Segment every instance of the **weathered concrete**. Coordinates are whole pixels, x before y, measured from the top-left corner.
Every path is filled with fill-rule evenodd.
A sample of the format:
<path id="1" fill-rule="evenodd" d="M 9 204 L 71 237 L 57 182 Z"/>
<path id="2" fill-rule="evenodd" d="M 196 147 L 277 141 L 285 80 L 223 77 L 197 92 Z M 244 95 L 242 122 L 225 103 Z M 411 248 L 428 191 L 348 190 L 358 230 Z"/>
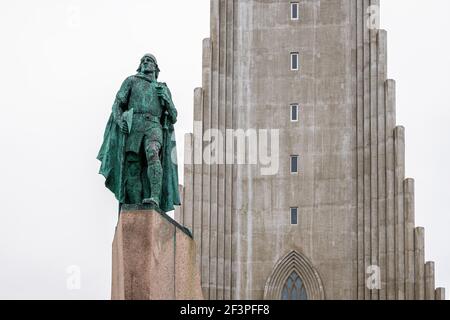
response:
<path id="1" fill-rule="evenodd" d="M 435 294 L 435 263 L 433 262 L 427 262 L 425 265 L 425 300 L 435 300 L 436 295 Z"/>
<path id="2" fill-rule="evenodd" d="M 445 288 L 438 288 L 437 287 L 436 292 L 435 300 L 441 301 L 446 300 L 445 295 Z"/>
<path id="3" fill-rule="evenodd" d="M 405 225 L 404 202 L 404 189 L 403 191 L 405 175 L 405 128 L 400 126 L 395 128 L 394 135 L 394 148 L 395 170 L 395 195 L 396 199 L 395 204 L 395 229 L 396 239 L 395 243 L 396 255 L 396 300 L 405 300 Z"/>
<path id="4" fill-rule="evenodd" d="M 202 228 L 200 245 L 201 251 L 201 281 L 205 299 L 209 299 L 210 295 L 210 252 L 211 218 L 211 169 L 209 165 L 202 165 L 202 193 L 201 222 Z M 203 42 L 203 91 L 202 134 L 201 140 L 205 132 L 211 129 L 211 95 L 212 51 L 212 45 L 210 39 L 205 39 Z M 202 154 L 204 158 L 204 150 L 208 144 L 202 141 Z"/>
<path id="5" fill-rule="evenodd" d="M 112 300 L 199 300 L 203 299 L 201 290 L 199 270 L 195 262 L 196 256 L 195 244 L 188 231 L 166 215 L 150 210 L 134 210 L 121 212 L 113 244 Z"/>
<path id="6" fill-rule="evenodd" d="M 387 271 L 387 217 L 386 172 L 387 168 L 386 163 L 386 103 L 385 85 L 387 80 L 387 32 L 380 29 L 377 33 L 377 65 L 378 69 L 377 78 L 377 127 L 378 131 L 377 138 L 377 177 L 378 184 L 376 190 L 377 190 L 378 230 L 379 265 Z M 381 300 L 387 300 L 387 272 L 382 272 L 381 277 L 381 286 L 378 298 Z"/>
<path id="7" fill-rule="evenodd" d="M 404 182 L 404 198 L 405 220 L 405 291 L 405 298 L 408 300 L 414 300 L 415 296 L 415 267 L 414 237 L 415 221 L 415 183 L 413 179 L 406 179 Z"/>
<path id="8" fill-rule="evenodd" d="M 194 212 L 193 214 L 194 206 L 193 207 L 194 199 L 194 159 L 193 152 L 194 144 L 193 134 L 185 134 L 185 153 L 184 178 L 183 197 L 182 214 L 183 218 L 181 222 L 181 220 L 176 220 L 179 222 L 190 230 L 192 231 L 194 227 Z"/>
<path id="9" fill-rule="evenodd" d="M 395 178 L 394 143 L 394 130 L 396 123 L 396 92 L 395 94 L 396 85 L 394 80 L 387 80 L 385 84 L 386 110 L 386 229 L 387 263 L 386 267 L 387 281 L 386 287 L 388 300 L 394 300 L 396 296 L 396 285 L 395 278 L 396 274 L 395 257 Z"/>
<path id="10" fill-rule="evenodd" d="M 200 133 L 215 128 L 223 133 L 227 129 L 280 130 L 279 172 L 268 177 L 261 173 L 261 165 L 235 165 L 227 160 L 226 164 L 198 164 L 193 167 L 193 180 L 188 176 L 190 191 L 185 188 L 185 194 L 193 194 L 193 209 L 183 211 L 188 222 L 187 211 L 192 215 L 194 238 L 198 242 L 203 292 L 208 299 L 260 299 L 264 297 L 264 287 L 278 262 L 291 254 L 305 257 L 308 266 L 293 266 L 306 281 L 317 281 L 323 284 L 325 299 L 413 299 L 424 294 L 424 253 L 421 229 L 415 231 L 413 179 L 405 180 L 405 129 L 396 123 L 395 81 L 387 79 L 387 31 L 367 28 L 368 7 L 379 4 L 379 0 L 299 0 L 300 20 L 290 20 L 290 0 L 211 0 L 211 37 L 203 42 L 203 87 L 195 90 L 194 119 L 201 122 Z M 373 291 L 366 287 L 367 269 L 373 266 L 381 267 L 381 289 Z M 193 135 L 194 157 L 207 151 L 208 143 Z M 289 157 L 300 154 L 299 175 L 290 174 Z M 299 122 L 290 122 L 289 107 L 293 103 L 300 104 Z M 300 66 L 299 71 L 292 71 L 289 64 L 291 52 L 299 52 Z M 289 211 L 291 207 L 299 207 L 299 225 L 290 226 Z M 233 153 L 233 143 L 227 139 L 218 154 Z M 301 274 L 302 270 L 317 270 L 317 277 Z M 277 288 L 287 279 L 277 279 L 274 284 Z"/>
<path id="11" fill-rule="evenodd" d="M 415 300 L 425 300 L 425 254 L 424 250 L 425 234 L 424 228 L 416 228 L 415 231 Z"/>
<path id="12" fill-rule="evenodd" d="M 175 206 L 174 215 L 174 220 L 183 225 L 189 228 L 187 221 L 185 221 L 185 214 L 184 216 L 185 205 L 180 205 L 182 206 Z M 179 190 L 180 198 L 181 203 L 183 204 L 186 202 L 185 197 L 185 189 L 183 185 L 179 185 L 178 190 Z M 189 187 L 188 186 L 187 191 L 191 190 L 193 189 Z M 188 217 L 192 216 L 188 214 Z M 189 172 L 184 171 L 187 173 Z"/>

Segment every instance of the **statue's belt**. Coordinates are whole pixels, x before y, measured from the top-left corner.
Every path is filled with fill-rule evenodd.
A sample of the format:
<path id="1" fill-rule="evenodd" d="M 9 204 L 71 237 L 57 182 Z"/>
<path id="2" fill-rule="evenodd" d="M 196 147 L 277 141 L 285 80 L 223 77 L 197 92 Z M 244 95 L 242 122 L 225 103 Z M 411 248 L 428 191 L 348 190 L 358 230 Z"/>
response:
<path id="1" fill-rule="evenodd" d="M 134 112 L 133 116 L 141 118 L 139 117 L 141 117 L 148 121 L 156 122 L 160 122 L 160 117 L 158 116 L 156 116 L 150 113 L 138 112 Z"/>

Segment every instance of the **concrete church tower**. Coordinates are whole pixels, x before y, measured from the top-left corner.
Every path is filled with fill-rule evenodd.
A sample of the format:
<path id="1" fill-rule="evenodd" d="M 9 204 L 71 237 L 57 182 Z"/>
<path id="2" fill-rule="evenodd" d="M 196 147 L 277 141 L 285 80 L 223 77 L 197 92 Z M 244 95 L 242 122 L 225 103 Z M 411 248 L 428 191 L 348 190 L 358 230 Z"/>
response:
<path id="1" fill-rule="evenodd" d="M 211 38 L 203 41 L 203 87 L 195 89 L 194 106 L 195 133 L 186 136 L 185 182 L 183 207 L 176 213 L 178 220 L 192 230 L 197 246 L 204 299 L 444 299 L 444 289 L 435 289 L 434 263 L 424 261 L 424 230 L 414 225 L 414 180 L 405 178 L 405 129 L 396 125 L 395 108 L 395 81 L 387 79 L 386 32 L 372 27 L 374 20 L 368 13 L 375 10 L 380 1 L 357 0 L 211 0 Z M 209 143 L 202 140 L 202 134 L 211 129 L 279 130 L 279 170 L 273 175 L 262 175 L 263 165 L 238 165 L 226 158 L 225 164 L 208 164 L 197 161 L 208 148 Z M 233 152 L 231 139 L 226 136 L 221 152 L 225 155 Z"/>

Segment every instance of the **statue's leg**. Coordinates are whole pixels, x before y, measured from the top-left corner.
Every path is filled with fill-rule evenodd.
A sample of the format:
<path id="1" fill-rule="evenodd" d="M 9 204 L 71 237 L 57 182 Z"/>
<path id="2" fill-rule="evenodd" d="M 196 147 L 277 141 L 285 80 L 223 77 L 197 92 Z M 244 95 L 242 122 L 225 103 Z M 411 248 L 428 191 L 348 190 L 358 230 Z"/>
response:
<path id="1" fill-rule="evenodd" d="M 129 152 L 127 155 L 127 166 L 126 173 L 127 171 L 126 184 L 126 190 L 128 198 L 129 204 L 138 204 L 142 203 L 142 192 L 143 190 L 141 178 L 141 167 L 139 155 L 133 152 Z"/>
<path id="2" fill-rule="evenodd" d="M 159 207 L 161 199 L 162 183 L 163 174 L 163 170 L 160 158 L 161 143 L 158 139 L 152 140 L 150 136 L 145 142 L 145 148 L 148 166 L 147 171 L 148 178 L 150 183 L 150 189 L 151 195 L 150 199 L 145 199 L 143 203 L 149 204 L 153 204 Z"/>

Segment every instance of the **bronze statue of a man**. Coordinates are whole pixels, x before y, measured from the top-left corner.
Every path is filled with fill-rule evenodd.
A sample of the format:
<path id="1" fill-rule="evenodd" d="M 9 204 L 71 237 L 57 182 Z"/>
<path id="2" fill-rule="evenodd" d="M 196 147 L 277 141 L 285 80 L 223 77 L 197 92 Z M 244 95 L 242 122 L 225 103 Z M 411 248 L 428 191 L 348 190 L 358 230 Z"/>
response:
<path id="1" fill-rule="evenodd" d="M 178 189 L 178 180 L 174 126 L 177 120 L 177 111 L 173 103 L 170 91 L 166 84 L 157 81 L 160 71 L 155 57 L 147 53 L 142 59 L 136 75 L 127 78 L 123 83 L 116 97 L 110 119 L 107 126 L 103 144 L 97 158 L 102 162 L 100 173 L 106 177 L 106 186 L 114 193 L 121 204 L 141 204 L 148 205 L 166 212 L 174 210 L 174 205 L 180 205 L 180 199 Z"/>

